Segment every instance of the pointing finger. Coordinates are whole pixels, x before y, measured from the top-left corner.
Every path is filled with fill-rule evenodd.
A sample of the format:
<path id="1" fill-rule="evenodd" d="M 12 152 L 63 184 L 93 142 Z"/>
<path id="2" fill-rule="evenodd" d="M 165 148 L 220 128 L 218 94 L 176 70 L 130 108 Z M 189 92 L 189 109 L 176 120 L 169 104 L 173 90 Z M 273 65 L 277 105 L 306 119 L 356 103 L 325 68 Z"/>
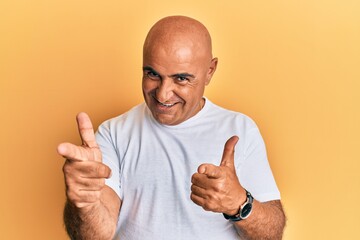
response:
<path id="1" fill-rule="evenodd" d="M 57 148 L 58 153 L 64 157 L 64 158 L 75 161 L 101 161 L 101 153 L 99 149 L 91 148 L 93 149 L 86 148 L 81 146 L 77 146 L 73 144 L 69 143 L 61 143 Z"/>
<path id="2" fill-rule="evenodd" d="M 229 138 L 225 144 L 222 158 L 220 166 L 225 166 L 229 167 L 234 168 L 234 157 L 235 147 L 239 139 L 237 136 L 232 136 L 230 139 Z"/>
<path id="3" fill-rule="evenodd" d="M 94 130 L 91 121 L 89 117 L 86 113 L 82 112 L 78 114 L 76 118 L 77 120 L 78 128 L 83 145 L 85 145 L 91 148 L 93 147 L 97 147 L 97 144 L 95 139 Z"/>

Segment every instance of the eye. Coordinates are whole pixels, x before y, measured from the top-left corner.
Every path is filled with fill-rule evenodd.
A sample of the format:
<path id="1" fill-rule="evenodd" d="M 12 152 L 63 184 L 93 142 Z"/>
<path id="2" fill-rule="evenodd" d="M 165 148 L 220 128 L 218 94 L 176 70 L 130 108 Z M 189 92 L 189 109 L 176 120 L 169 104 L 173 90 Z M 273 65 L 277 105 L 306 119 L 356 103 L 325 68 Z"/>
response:
<path id="1" fill-rule="evenodd" d="M 152 71 L 146 71 L 145 74 L 147 77 L 153 80 L 156 80 L 160 79 L 160 76 L 156 73 Z"/>
<path id="2" fill-rule="evenodd" d="M 181 82 L 190 80 L 186 77 L 184 76 L 178 76 L 177 79 L 177 81 Z"/>
<path id="3" fill-rule="evenodd" d="M 192 78 L 193 77 L 188 74 L 177 74 L 173 76 L 174 82 L 175 80 L 178 84 L 182 85 L 186 85 L 189 81 L 190 82 Z"/>

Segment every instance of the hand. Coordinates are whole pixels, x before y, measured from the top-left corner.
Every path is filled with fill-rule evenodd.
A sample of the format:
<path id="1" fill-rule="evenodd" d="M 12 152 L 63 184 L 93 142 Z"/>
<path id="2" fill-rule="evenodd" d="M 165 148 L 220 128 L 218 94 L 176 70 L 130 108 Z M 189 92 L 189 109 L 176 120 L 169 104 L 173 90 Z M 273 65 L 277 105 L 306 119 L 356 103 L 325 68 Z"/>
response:
<path id="1" fill-rule="evenodd" d="M 79 133 L 82 140 L 82 146 L 77 146 L 70 143 L 63 143 L 58 146 L 57 150 L 59 154 L 66 158 L 63 168 L 66 188 L 66 195 L 69 202 L 73 204 L 78 208 L 84 208 L 92 206 L 92 205 L 100 202 L 100 195 L 101 191 L 105 185 L 105 178 L 109 177 L 111 173 L 110 168 L 102 163 L 102 154 L 96 142 L 93 127 L 90 119 L 86 113 L 79 113 L 77 116 L 77 121 Z"/>
<path id="2" fill-rule="evenodd" d="M 246 193 L 244 189 L 241 185 L 236 174 L 234 163 L 234 150 L 238 140 L 238 136 L 232 136 L 225 144 L 222 159 L 219 167 L 212 164 L 203 164 L 198 167 L 198 172 L 192 175 L 191 200 L 198 205 L 209 211 L 225 213 L 229 215 L 234 215 L 239 211 L 240 205 L 246 201 Z"/>

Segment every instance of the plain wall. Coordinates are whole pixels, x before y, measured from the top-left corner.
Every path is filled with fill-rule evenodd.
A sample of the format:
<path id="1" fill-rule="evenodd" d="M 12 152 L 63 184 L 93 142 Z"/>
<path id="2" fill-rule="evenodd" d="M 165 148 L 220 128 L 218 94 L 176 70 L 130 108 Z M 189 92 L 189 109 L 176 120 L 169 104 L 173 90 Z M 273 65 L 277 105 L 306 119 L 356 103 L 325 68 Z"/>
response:
<path id="1" fill-rule="evenodd" d="M 90 114 L 95 126 L 143 101 L 141 91 L 142 43 L 147 32 L 154 22 L 167 15 L 187 15 L 202 21 L 213 35 L 214 53 L 219 59 L 218 69 L 206 92 L 207 97 L 221 106 L 247 114 L 257 122 L 267 145 L 269 161 L 280 189 L 288 220 L 284 240 L 322 239 L 359 239 L 360 161 L 360 2 L 356 0 L 302 1 L 229 1 L 193 0 L 171 1 L 160 0 L 146 1 L 119 1 L 1 0 L 0 5 L 0 180 L 1 186 L 0 209 L 0 239 L 67 239 L 62 222 L 62 211 L 65 199 L 62 169 L 63 159 L 55 153 L 57 144 L 64 141 L 80 143 L 76 128 L 75 115 L 82 110 Z"/>

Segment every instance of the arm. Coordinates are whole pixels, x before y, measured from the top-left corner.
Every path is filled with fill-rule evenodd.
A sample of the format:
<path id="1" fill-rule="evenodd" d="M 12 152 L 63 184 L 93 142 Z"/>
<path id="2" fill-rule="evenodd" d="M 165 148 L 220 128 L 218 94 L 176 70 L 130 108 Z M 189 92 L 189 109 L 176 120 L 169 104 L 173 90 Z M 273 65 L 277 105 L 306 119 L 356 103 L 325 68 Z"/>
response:
<path id="1" fill-rule="evenodd" d="M 239 235 L 245 239 L 254 239 L 275 240 L 282 239 L 283 231 L 285 224 L 286 219 L 282 207 L 280 200 L 277 200 L 261 203 L 255 200 L 253 204 L 253 211 L 247 219 L 240 221 L 234 223 L 238 231 Z"/>
<path id="2" fill-rule="evenodd" d="M 79 208 L 73 203 L 68 199 L 65 205 L 64 212 L 64 221 L 66 229 L 71 239 L 112 239 L 115 233 L 118 214 L 120 208 L 121 202 L 114 191 L 110 187 L 105 186 L 101 194 L 100 202 L 97 203 L 85 208 Z"/>
<path id="3" fill-rule="evenodd" d="M 64 211 L 64 220 L 67 232 L 72 239 L 112 239 L 115 233 L 121 204 L 121 200 L 113 190 L 105 185 L 105 179 L 109 177 L 111 173 L 110 168 L 102 163 L 102 154 L 96 142 L 91 122 L 88 116 L 81 112 L 77 117 L 79 131 L 83 142 L 83 146 L 78 146 L 68 143 L 63 143 L 58 146 L 58 153 L 67 159 L 63 167 L 66 189 L 66 194 L 67 200 Z"/>
<path id="4" fill-rule="evenodd" d="M 198 171 L 192 176 L 191 197 L 192 201 L 206 210 L 216 212 L 225 213 L 230 216 L 238 213 L 240 207 L 246 200 L 246 193 L 244 188 L 242 187 L 236 174 L 234 163 L 234 148 L 239 138 L 233 137 L 226 142 L 223 155 L 220 166 L 216 166 L 211 164 L 203 164 L 199 166 Z M 246 239 L 281 239 L 285 223 L 285 216 L 279 200 L 262 203 L 254 200 L 253 205 L 253 211 L 248 218 L 234 223 L 240 236 Z"/>

